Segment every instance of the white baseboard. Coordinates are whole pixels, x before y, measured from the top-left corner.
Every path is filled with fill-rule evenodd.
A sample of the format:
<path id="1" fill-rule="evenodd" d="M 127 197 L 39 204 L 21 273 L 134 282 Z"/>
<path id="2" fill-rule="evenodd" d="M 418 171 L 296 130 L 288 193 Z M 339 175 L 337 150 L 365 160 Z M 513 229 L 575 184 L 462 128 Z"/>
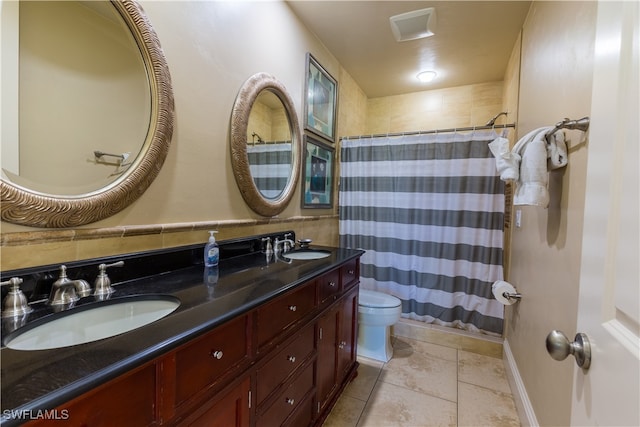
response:
<path id="1" fill-rule="evenodd" d="M 507 339 L 505 339 L 503 343 L 503 357 L 507 373 L 508 380 L 510 385 L 517 410 L 523 427 L 539 427 L 537 419 L 518 369 Z"/>

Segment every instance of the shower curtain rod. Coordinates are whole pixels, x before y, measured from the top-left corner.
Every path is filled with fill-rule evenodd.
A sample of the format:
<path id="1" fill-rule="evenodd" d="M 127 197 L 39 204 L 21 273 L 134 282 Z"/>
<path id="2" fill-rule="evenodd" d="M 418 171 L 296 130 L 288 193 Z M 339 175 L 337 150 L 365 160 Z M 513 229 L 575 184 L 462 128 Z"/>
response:
<path id="1" fill-rule="evenodd" d="M 403 136 L 427 134 L 446 133 L 464 131 L 486 130 L 495 129 L 515 128 L 516 126 L 514 122 L 509 124 L 497 125 L 491 125 L 467 127 L 454 128 L 423 131 L 418 131 L 394 133 L 381 134 L 361 135 L 341 137 L 340 139 L 358 139 L 365 138 L 388 137 Z"/>

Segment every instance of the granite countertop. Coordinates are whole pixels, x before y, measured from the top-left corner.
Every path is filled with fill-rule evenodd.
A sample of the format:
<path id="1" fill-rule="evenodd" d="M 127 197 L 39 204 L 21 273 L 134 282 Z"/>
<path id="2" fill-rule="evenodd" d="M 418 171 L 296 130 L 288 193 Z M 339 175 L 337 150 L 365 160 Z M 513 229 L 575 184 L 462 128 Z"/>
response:
<path id="1" fill-rule="evenodd" d="M 0 350 L 1 370 L 1 402 L 3 426 L 17 425 L 25 420 L 15 413 L 22 411 L 33 412 L 52 409 L 130 370 L 164 354 L 222 323 L 244 313 L 284 292 L 363 254 L 363 251 L 338 248 L 320 248 L 331 251 L 330 256 L 318 260 L 268 261 L 264 253 L 255 253 L 220 261 L 218 282 L 206 285 L 203 265 L 196 265 L 155 275 L 138 281 L 114 285 L 115 292 L 110 300 L 144 294 L 162 294 L 177 297 L 181 303 L 175 311 L 160 320 L 117 336 L 79 345 L 49 350 L 27 351 L 14 350 L 3 346 Z M 35 316 L 52 315 L 50 308 L 36 307 Z M 11 329 L 11 319 L 2 319 L 3 336 Z M 80 299 L 77 305 L 97 304 L 92 296 Z"/>

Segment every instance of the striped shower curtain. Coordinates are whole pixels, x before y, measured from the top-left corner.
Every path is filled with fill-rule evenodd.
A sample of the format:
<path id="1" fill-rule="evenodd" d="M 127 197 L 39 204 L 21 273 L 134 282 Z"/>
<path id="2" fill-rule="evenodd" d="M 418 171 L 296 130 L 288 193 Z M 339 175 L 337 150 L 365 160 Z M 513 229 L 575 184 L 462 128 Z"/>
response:
<path id="1" fill-rule="evenodd" d="M 492 295 L 491 284 L 503 276 L 502 259 L 504 211 L 504 185 L 496 174 L 495 160 L 488 148 L 488 143 L 499 136 L 493 131 L 476 131 L 468 133 L 441 133 L 342 140 L 341 155 L 339 205 L 341 246 L 366 250 L 361 260 L 361 287 L 394 295 L 401 299 L 403 317 L 472 331 L 498 335 L 502 333 L 504 308 Z"/>
<path id="2" fill-rule="evenodd" d="M 275 199 L 280 195 L 286 186 L 291 173 L 292 151 L 292 147 L 290 142 L 281 142 L 277 143 L 272 143 L 253 145 L 247 145 L 247 151 L 251 174 L 258 189 L 263 196 L 269 199 Z"/>

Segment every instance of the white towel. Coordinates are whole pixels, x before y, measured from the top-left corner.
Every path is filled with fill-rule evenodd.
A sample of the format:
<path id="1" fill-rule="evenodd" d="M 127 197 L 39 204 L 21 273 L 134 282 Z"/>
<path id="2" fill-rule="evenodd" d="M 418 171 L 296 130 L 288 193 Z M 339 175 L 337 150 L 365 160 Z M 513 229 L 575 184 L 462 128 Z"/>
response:
<path id="1" fill-rule="evenodd" d="M 544 127 L 531 132 L 519 141 L 514 148 L 514 151 L 519 150 L 524 150 L 521 155 L 520 176 L 516 188 L 514 196 L 514 205 L 532 205 L 536 206 L 547 207 L 549 203 L 547 159 L 547 142 L 545 136 L 548 131 L 553 128 L 548 127 Z"/>
<path id="2" fill-rule="evenodd" d="M 565 133 L 561 130 L 556 132 L 548 138 L 547 152 L 548 162 L 548 170 L 554 170 L 566 166 L 568 161 L 567 148 L 565 137 Z"/>
<path id="3" fill-rule="evenodd" d="M 496 168 L 500 176 L 503 181 L 518 180 L 519 174 L 519 166 L 521 158 L 519 154 L 510 151 L 509 146 L 509 140 L 503 137 L 499 137 L 492 141 L 489 145 L 490 150 L 496 159 Z"/>

